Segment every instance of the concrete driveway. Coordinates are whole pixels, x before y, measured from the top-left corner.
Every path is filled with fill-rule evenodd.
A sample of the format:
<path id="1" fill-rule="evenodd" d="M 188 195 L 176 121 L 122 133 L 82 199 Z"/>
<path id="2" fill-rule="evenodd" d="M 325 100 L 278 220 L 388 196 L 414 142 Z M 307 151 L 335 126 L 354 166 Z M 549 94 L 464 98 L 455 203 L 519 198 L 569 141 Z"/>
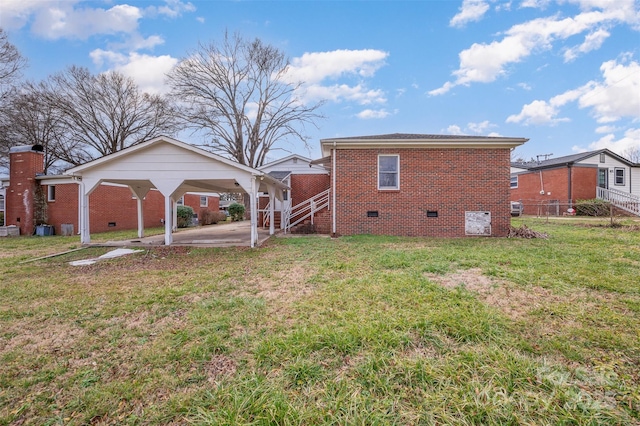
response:
<path id="1" fill-rule="evenodd" d="M 231 247 L 235 246 L 250 247 L 251 234 L 250 229 L 250 221 L 246 220 L 239 222 L 232 222 L 221 224 L 193 227 L 195 228 L 180 229 L 173 233 L 173 246 L 221 247 Z M 159 246 L 164 244 L 164 234 L 136 239 L 116 241 L 111 241 L 95 244 L 101 246 L 130 247 Z M 258 238 L 257 245 L 259 246 L 270 237 L 268 229 L 258 228 Z"/>

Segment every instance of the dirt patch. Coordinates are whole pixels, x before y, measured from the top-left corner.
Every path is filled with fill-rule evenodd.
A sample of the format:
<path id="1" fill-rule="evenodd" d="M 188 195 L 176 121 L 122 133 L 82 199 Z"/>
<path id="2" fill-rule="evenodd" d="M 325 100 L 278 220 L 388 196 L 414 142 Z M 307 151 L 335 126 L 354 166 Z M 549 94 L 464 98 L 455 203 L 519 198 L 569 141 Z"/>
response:
<path id="1" fill-rule="evenodd" d="M 255 296 L 261 297 L 268 301 L 279 301 L 288 304 L 306 297 L 313 293 L 315 286 L 309 282 L 309 278 L 314 275 L 315 271 L 308 263 L 295 263 L 276 271 L 272 275 L 258 277 L 248 282 L 244 291 L 244 295 L 250 293 Z"/>
<path id="2" fill-rule="evenodd" d="M 19 350 L 26 353 L 68 353 L 72 352 L 77 342 L 86 336 L 85 330 L 79 327 L 69 323 L 50 320 L 44 321 L 38 320 L 36 321 L 16 321 L 7 326 L 3 330 L 3 334 L 10 337 L 0 337 L 0 352 Z"/>
<path id="3" fill-rule="evenodd" d="M 204 365 L 204 367 L 207 377 L 209 383 L 214 384 L 227 377 L 233 376 L 237 369 L 237 363 L 231 358 L 225 355 L 219 354 L 213 356 L 211 360 Z"/>
<path id="4" fill-rule="evenodd" d="M 559 303 L 567 300 L 567 295 L 557 295 L 546 289 L 538 286 L 527 287 L 526 291 L 507 281 L 494 279 L 483 275 L 480 269 L 469 269 L 443 275 L 425 274 L 430 280 L 450 289 L 461 287 L 478 295 L 479 299 L 485 303 L 502 311 L 509 317 L 513 319 L 520 319 L 533 310 L 541 308 L 551 303 Z M 573 294 L 572 298 L 577 297 Z"/>

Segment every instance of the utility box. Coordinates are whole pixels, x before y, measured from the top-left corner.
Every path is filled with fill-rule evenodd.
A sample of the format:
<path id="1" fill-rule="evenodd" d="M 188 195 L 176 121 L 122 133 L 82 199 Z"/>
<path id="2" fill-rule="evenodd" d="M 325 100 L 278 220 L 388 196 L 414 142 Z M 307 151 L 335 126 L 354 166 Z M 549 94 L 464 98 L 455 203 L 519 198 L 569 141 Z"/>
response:
<path id="1" fill-rule="evenodd" d="M 54 235 L 54 230 L 53 226 L 47 225 L 39 225 L 37 226 L 36 227 L 36 235 L 39 236 L 49 236 Z"/>
<path id="2" fill-rule="evenodd" d="M 74 235 L 74 226 L 75 225 L 66 223 L 67 224 L 61 224 L 61 235 L 66 236 L 70 236 Z"/>
<path id="3" fill-rule="evenodd" d="M 491 236 L 491 213 L 487 211 L 465 211 L 465 235 L 487 236 Z"/>

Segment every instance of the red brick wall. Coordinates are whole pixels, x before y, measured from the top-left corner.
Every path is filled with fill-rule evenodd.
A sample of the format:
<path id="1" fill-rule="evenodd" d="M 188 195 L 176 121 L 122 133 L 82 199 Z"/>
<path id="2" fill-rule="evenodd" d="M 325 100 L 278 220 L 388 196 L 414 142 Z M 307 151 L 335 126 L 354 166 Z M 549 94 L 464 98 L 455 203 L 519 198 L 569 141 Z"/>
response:
<path id="1" fill-rule="evenodd" d="M 291 176 L 290 181 L 292 200 L 292 205 L 294 206 L 330 188 L 330 179 L 329 175 L 317 174 L 295 174 Z"/>
<path id="2" fill-rule="evenodd" d="M 126 187 L 121 187 L 101 185 L 89 197 L 90 219 L 90 232 L 95 233 L 118 230 L 137 229 L 137 201 L 133 199 L 131 191 Z M 74 184 L 56 185 L 56 200 L 48 203 L 48 212 L 49 224 L 54 225 L 56 234 L 61 234 L 61 224 L 73 224 L 75 233 L 79 232 L 78 215 L 78 186 Z M 160 192 L 152 190 L 147 193 L 143 203 L 144 219 L 145 228 L 161 226 L 164 218 L 164 198 Z M 185 194 L 184 199 L 185 204 L 193 208 L 196 215 L 200 210 L 200 196 L 193 194 Z M 219 210 L 219 197 L 209 197 L 208 204 L 209 209 L 215 211 Z M 115 222 L 115 226 L 108 225 Z"/>
<path id="3" fill-rule="evenodd" d="M 34 214 L 34 194 L 36 190 L 36 174 L 42 173 L 44 169 L 44 156 L 42 152 L 26 151 L 28 152 L 15 152 L 10 154 L 10 185 L 6 190 L 5 209 L 6 207 L 5 222 L 6 225 L 14 225 L 20 227 L 20 235 L 31 235 L 34 231 L 35 227 Z"/>
<path id="4" fill-rule="evenodd" d="M 510 225 L 509 190 L 509 176 L 510 154 L 509 149 L 372 149 L 368 150 L 337 150 L 336 165 L 336 205 L 337 233 L 341 235 L 368 234 L 414 236 L 465 237 L 465 211 L 491 211 L 493 236 L 506 236 Z M 377 168 L 378 154 L 400 154 L 400 189 L 396 191 L 377 190 Z M 367 211 L 378 211 L 379 218 L 367 217 Z M 427 211 L 438 211 L 438 218 L 427 217 Z"/>
<path id="5" fill-rule="evenodd" d="M 596 197 L 597 175 L 597 167 L 582 167 L 574 165 L 570 168 L 566 167 L 523 173 L 518 175 L 518 188 L 512 188 L 510 200 L 515 201 L 521 201 L 524 205 L 524 214 L 537 214 L 539 206 L 553 200 L 558 200 L 562 206 L 562 210 L 568 209 L 568 204 L 580 199 L 591 199 Z M 569 197 L 569 173 L 571 173 L 571 201 Z M 540 193 L 544 187 L 544 194 Z"/>

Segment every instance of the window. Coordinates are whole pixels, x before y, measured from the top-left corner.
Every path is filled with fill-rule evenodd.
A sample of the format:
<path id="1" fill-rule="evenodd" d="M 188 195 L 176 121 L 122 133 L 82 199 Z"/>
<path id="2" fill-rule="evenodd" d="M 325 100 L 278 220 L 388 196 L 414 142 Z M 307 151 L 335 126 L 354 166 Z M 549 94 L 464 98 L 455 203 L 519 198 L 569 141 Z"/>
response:
<path id="1" fill-rule="evenodd" d="M 599 157 L 599 162 L 601 163 L 605 163 L 606 159 L 606 157 L 605 153 L 601 153 Z"/>
<path id="2" fill-rule="evenodd" d="M 182 197 L 180 197 L 176 202 L 177 205 L 184 205 L 184 196 Z"/>
<path id="3" fill-rule="evenodd" d="M 389 190 L 395 190 L 399 189 L 399 155 L 378 155 L 378 189 Z"/>
<path id="4" fill-rule="evenodd" d="M 200 207 L 208 207 L 208 197 L 206 196 L 200 196 Z"/>
<path id="5" fill-rule="evenodd" d="M 623 168 L 615 168 L 614 171 L 615 185 L 624 186 L 625 184 L 625 169 Z"/>
<path id="6" fill-rule="evenodd" d="M 47 201 L 50 202 L 54 202 L 55 200 L 55 189 L 56 189 L 55 185 L 50 185 L 48 186 L 47 197 Z"/>
<path id="7" fill-rule="evenodd" d="M 510 187 L 513 188 L 518 188 L 518 176 L 511 176 L 510 181 Z"/>

